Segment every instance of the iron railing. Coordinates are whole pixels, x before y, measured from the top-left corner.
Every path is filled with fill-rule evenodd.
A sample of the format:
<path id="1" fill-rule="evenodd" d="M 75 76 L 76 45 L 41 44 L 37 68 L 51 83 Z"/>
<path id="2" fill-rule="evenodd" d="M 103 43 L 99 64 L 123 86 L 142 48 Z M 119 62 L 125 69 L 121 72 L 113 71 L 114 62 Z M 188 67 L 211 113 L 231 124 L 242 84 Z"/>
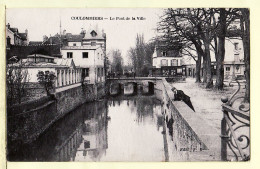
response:
<path id="1" fill-rule="evenodd" d="M 232 95 L 229 100 L 227 97 L 222 97 L 221 100 L 224 104 L 222 105 L 223 117 L 221 124 L 221 160 L 226 161 L 248 161 L 250 158 L 250 107 L 249 103 L 245 103 L 245 96 L 237 96 L 241 89 L 241 85 L 237 79 L 236 81 L 238 85 L 238 89 Z M 230 85 L 231 87 L 231 82 Z"/>

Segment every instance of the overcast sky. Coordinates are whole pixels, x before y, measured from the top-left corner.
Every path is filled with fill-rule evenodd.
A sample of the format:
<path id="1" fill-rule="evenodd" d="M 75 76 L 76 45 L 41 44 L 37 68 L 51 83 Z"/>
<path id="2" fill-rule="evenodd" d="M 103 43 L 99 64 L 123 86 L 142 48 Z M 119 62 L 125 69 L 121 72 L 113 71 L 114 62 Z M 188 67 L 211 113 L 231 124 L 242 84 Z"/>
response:
<path id="1" fill-rule="evenodd" d="M 82 28 L 87 30 L 90 28 L 95 28 L 97 24 L 100 30 L 104 29 L 104 30 L 107 35 L 107 51 L 114 49 L 120 49 L 124 57 L 125 57 L 129 48 L 135 45 L 135 38 L 137 33 L 143 33 L 146 42 L 155 36 L 155 32 L 156 24 L 159 20 L 159 17 L 162 13 L 162 9 L 157 8 L 93 8 L 89 9 L 83 8 L 77 8 L 71 9 L 67 8 L 59 9 L 55 8 L 51 9 L 43 8 L 25 8 L 21 9 L 17 8 L 7 9 L 6 16 L 6 23 L 10 23 L 11 27 L 15 27 L 19 29 L 19 32 L 23 32 L 28 28 L 29 38 L 30 41 L 42 41 L 43 35 L 49 36 L 60 32 L 60 21 L 61 19 L 62 30 L 66 29 L 66 33 L 79 34 Z M 144 17 L 146 20 L 101 20 L 97 21 L 83 20 L 73 20 L 70 18 L 75 16 L 90 17 L 101 17 L 105 18 L 116 17 Z"/>

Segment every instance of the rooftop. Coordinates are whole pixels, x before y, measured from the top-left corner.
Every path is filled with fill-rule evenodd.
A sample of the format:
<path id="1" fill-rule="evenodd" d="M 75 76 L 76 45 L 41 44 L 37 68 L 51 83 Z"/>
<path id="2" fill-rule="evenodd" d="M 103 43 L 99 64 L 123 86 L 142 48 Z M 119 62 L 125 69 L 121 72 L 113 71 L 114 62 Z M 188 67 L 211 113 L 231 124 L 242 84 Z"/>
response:
<path id="1" fill-rule="evenodd" d="M 51 56 L 39 54 L 31 54 L 33 55 L 28 55 L 27 58 L 36 58 L 34 57 L 39 58 L 45 58 L 52 59 L 56 58 Z"/>
<path id="2" fill-rule="evenodd" d="M 105 34 L 100 32 L 96 30 L 89 30 L 85 35 L 83 39 L 86 40 L 99 39 L 103 39 L 101 40 L 105 39 Z"/>
<path id="3" fill-rule="evenodd" d="M 95 50 L 101 47 L 99 46 L 64 46 L 60 49 L 65 50 Z"/>

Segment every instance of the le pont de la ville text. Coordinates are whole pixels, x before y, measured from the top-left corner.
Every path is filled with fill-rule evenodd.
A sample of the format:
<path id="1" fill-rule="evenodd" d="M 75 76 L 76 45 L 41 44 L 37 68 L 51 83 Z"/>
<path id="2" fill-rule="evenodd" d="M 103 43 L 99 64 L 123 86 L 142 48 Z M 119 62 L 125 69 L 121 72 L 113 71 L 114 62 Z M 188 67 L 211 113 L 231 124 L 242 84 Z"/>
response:
<path id="1" fill-rule="evenodd" d="M 146 20 L 146 18 L 144 17 L 93 17 L 77 16 L 73 16 L 72 15 L 71 20 Z"/>

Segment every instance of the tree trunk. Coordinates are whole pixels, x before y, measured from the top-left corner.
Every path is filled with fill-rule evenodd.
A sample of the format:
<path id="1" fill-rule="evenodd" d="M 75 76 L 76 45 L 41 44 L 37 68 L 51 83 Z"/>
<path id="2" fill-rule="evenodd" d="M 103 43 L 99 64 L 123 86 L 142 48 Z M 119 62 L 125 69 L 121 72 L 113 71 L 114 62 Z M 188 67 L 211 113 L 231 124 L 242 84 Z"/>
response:
<path id="1" fill-rule="evenodd" d="M 204 53 L 203 58 L 203 83 L 206 83 L 207 81 L 207 72 L 206 74 L 207 70 L 207 59 Z"/>
<path id="2" fill-rule="evenodd" d="M 250 103 L 250 24 L 249 13 L 249 9 L 243 8 L 242 10 L 241 8 L 242 15 L 242 19 L 241 23 L 243 24 L 241 27 L 243 35 L 242 36 L 244 52 L 245 71 L 246 87 L 245 97 L 245 101 L 246 101 Z"/>
<path id="3" fill-rule="evenodd" d="M 211 64 L 210 49 L 209 44 L 210 46 L 209 36 L 207 35 L 204 41 L 205 50 L 206 64 L 206 88 L 212 88 L 213 86 L 212 73 L 211 68 Z"/>
<path id="4" fill-rule="evenodd" d="M 218 48 L 216 58 L 217 67 L 216 74 L 217 72 L 216 83 L 216 88 L 219 90 L 223 90 L 224 82 L 223 84 L 224 78 L 224 68 L 223 63 L 224 65 L 225 49 L 225 45 L 226 27 L 226 19 L 225 10 L 226 9 L 222 8 L 220 10 L 220 27 L 218 37 L 219 41 L 218 42 Z"/>
<path id="5" fill-rule="evenodd" d="M 201 81 L 200 71 L 201 69 L 201 54 L 198 52 L 197 51 L 198 57 L 198 58 L 196 62 L 196 83 L 200 83 Z"/>

